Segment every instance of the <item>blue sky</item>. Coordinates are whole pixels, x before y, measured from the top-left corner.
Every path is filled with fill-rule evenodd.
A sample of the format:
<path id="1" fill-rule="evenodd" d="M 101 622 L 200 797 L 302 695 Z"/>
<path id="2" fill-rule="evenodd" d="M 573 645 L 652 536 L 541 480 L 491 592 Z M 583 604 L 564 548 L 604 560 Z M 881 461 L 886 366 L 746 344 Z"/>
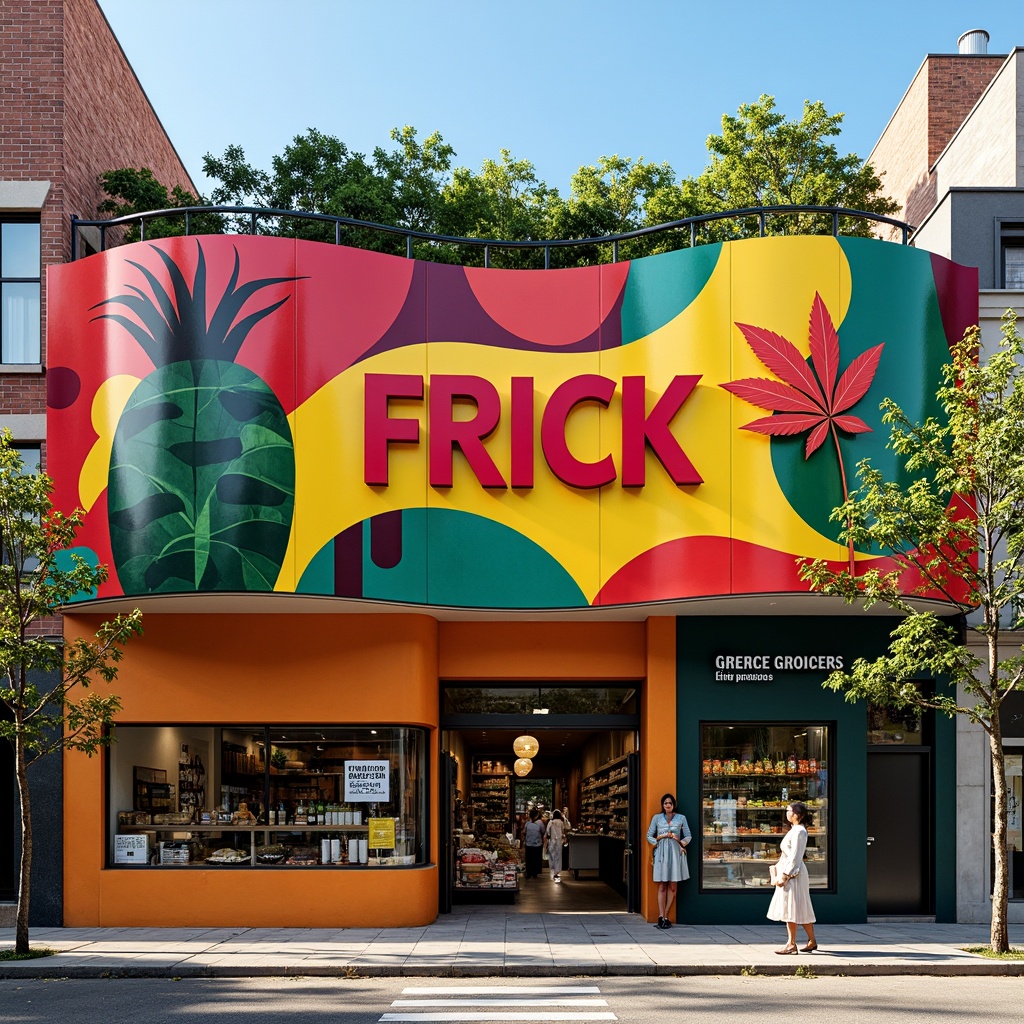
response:
<path id="1" fill-rule="evenodd" d="M 671 164 L 679 177 L 698 173 L 707 163 L 706 136 L 719 130 L 721 116 L 767 92 L 787 116 L 798 116 L 805 99 L 822 100 L 829 111 L 846 113 L 839 149 L 866 158 L 926 54 L 955 52 L 960 33 L 982 27 L 990 32 L 989 53 L 1006 53 L 1024 41 L 1024 3 L 1020 1 L 899 0 L 875 7 L 798 0 L 778 5 L 742 0 L 714 4 L 680 0 L 526 0 L 501 4 L 486 0 L 182 0 L 99 0 L 101 6 L 193 179 L 202 192 L 211 185 L 202 175 L 202 156 L 239 143 L 251 161 L 265 168 L 293 137 L 311 127 L 340 137 L 351 149 L 369 154 L 376 145 L 388 146 L 391 127 L 412 124 L 423 138 L 436 128 L 457 151 L 457 164 L 477 169 L 504 148 L 534 164 L 539 178 L 566 194 L 574 169 L 611 153 Z"/>

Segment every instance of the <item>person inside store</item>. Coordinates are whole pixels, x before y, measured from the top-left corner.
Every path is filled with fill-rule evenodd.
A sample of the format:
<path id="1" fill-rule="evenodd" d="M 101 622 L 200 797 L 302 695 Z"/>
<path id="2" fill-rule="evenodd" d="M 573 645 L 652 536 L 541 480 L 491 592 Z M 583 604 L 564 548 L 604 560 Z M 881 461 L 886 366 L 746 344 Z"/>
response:
<path id="1" fill-rule="evenodd" d="M 530 810 L 528 819 L 523 829 L 525 857 L 525 879 L 538 878 L 542 867 L 542 858 L 546 829 L 544 824 L 536 807 Z"/>
<path id="2" fill-rule="evenodd" d="M 572 831 L 571 823 L 567 806 L 563 806 L 561 811 L 565 832 L 567 833 Z"/>
<path id="3" fill-rule="evenodd" d="M 809 894 L 809 883 L 803 860 L 808 838 L 807 827 L 811 822 L 811 816 L 804 802 L 795 801 L 787 806 L 786 817 L 791 827 L 780 843 L 780 860 L 770 867 L 771 880 L 775 888 L 767 914 L 768 919 L 787 923 L 787 941 L 784 947 L 774 951 L 778 954 L 797 954 L 797 927 L 804 927 L 808 942 L 799 951 L 810 952 L 817 950 L 814 928 L 815 917 Z"/>
<path id="4" fill-rule="evenodd" d="M 565 837 L 565 823 L 561 812 L 556 809 L 552 812 L 551 819 L 546 828 L 546 845 L 550 875 L 552 882 L 561 883 L 560 872 L 562 867 L 563 845 Z"/>
<path id="5" fill-rule="evenodd" d="M 677 812 L 675 796 L 667 792 L 661 799 L 662 810 L 654 815 L 647 833 L 647 842 L 654 848 L 653 877 L 658 884 L 658 900 L 659 916 L 657 927 L 664 929 L 672 927 L 669 914 L 677 892 L 677 882 L 689 879 L 689 874 L 685 851 L 692 837 L 685 816 Z"/>

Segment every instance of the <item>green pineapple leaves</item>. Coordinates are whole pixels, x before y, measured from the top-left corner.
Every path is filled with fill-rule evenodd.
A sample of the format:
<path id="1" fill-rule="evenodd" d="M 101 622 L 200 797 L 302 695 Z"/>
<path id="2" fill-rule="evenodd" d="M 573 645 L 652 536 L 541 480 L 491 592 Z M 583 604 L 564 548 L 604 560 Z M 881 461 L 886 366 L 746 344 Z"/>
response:
<path id="1" fill-rule="evenodd" d="M 263 288 L 302 279 L 294 277 L 265 278 L 238 285 L 240 258 L 236 248 L 232 275 L 208 323 L 207 310 L 207 269 L 203 249 L 199 246 L 197 267 L 191 291 L 180 269 L 168 253 L 155 245 L 150 247 L 157 253 L 167 270 L 173 291 L 173 298 L 153 272 L 137 261 L 126 261 L 144 276 L 152 292 L 152 298 L 137 286 L 127 285 L 132 293 L 105 299 L 90 308 L 97 309 L 107 305 L 119 304 L 133 311 L 142 322 L 142 326 L 122 314 L 103 313 L 93 319 L 109 319 L 123 326 L 139 343 L 156 366 L 166 366 L 183 360 L 208 359 L 235 361 L 242 344 L 254 326 L 287 302 L 287 296 L 246 316 L 236 324 L 235 320 L 247 300 Z"/>
<path id="2" fill-rule="evenodd" d="M 130 293 L 99 302 L 94 308 L 117 303 L 133 312 L 141 323 L 119 313 L 103 313 L 95 319 L 109 319 L 127 329 L 151 357 L 157 368 L 139 384 L 127 403 L 115 431 L 108 481 L 108 514 L 113 557 L 124 594 L 200 591 L 268 591 L 274 588 L 286 552 L 294 506 L 294 454 L 289 422 L 278 398 L 255 373 L 233 361 L 251 328 L 285 304 L 287 296 L 238 319 L 247 300 L 261 289 L 298 278 L 264 278 L 239 285 L 240 262 L 237 250 L 231 278 L 207 325 L 207 268 L 201 245 L 192 289 L 171 257 L 153 245 L 168 273 L 170 292 L 150 269 L 128 260 L 144 276 L 152 294 L 129 284 Z"/>

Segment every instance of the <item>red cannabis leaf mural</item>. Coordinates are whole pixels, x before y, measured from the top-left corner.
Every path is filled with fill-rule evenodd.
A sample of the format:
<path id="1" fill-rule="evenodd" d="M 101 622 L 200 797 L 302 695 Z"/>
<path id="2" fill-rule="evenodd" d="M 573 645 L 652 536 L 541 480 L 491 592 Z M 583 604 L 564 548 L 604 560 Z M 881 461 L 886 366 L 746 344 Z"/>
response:
<path id="1" fill-rule="evenodd" d="M 868 391 L 876 373 L 884 344 L 877 345 L 855 358 L 839 377 L 840 346 L 838 334 L 824 302 L 816 292 L 810 313 L 809 339 L 812 367 L 808 364 L 796 346 L 780 335 L 763 328 L 736 323 L 753 352 L 781 381 L 764 378 L 748 378 L 720 385 L 725 389 L 751 404 L 775 413 L 743 425 L 745 429 L 772 436 L 793 436 L 808 431 L 805 452 L 805 460 L 831 435 L 838 460 L 844 503 L 848 497 L 847 480 L 839 438 L 840 431 L 850 434 L 869 432 L 873 429 L 857 416 L 845 415 Z M 848 544 L 851 574 L 855 569 L 852 539 Z"/>

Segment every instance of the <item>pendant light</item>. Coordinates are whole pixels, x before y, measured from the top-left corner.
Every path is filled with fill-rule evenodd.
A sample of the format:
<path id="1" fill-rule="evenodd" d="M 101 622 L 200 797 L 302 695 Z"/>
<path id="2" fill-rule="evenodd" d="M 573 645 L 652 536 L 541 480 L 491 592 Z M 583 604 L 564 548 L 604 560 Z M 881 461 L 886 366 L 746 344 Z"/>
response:
<path id="1" fill-rule="evenodd" d="M 515 761 L 513 768 L 515 774 L 520 777 L 527 776 L 532 769 L 533 765 L 532 759 L 521 757 Z"/>
<path id="2" fill-rule="evenodd" d="M 529 735 L 521 735 L 513 742 L 513 750 L 519 758 L 531 759 L 539 753 L 539 743 L 537 739 Z"/>

